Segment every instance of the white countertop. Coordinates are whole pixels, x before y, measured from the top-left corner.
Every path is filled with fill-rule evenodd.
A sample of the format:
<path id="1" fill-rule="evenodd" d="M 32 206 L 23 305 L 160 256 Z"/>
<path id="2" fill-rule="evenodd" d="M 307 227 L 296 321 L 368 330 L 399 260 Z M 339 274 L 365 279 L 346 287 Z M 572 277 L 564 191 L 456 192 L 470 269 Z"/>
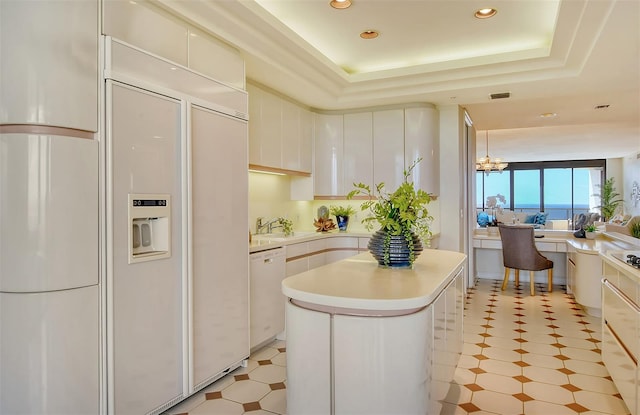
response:
<path id="1" fill-rule="evenodd" d="M 292 299 L 315 305 L 355 310 L 373 311 L 378 310 L 397 311 L 415 309 L 429 305 L 454 277 L 460 268 L 466 261 L 466 255 L 458 252 L 425 249 L 416 260 L 413 269 L 397 269 L 381 268 L 369 252 L 364 253 L 287 278 L 282 283 L 283 294 Z"/>
<path id="2" fill-rule="evenodd" d="M 337 231 L 321 232 L 306 231 L 302 232 L 294 231 L 293 236 L 285 237 L 281 234 L 266 234 L 252 235 L 252 239 L 249 245 L 249 252 L 252 253 L 280 247 L 296 243 L 306 242 L 323 238 L 342 237 L 371 237 L 372 233 L 354 232 L 342 232 L 335 230 Z"/>
<path id="3" fill-rule="evenodd" d="M 573 231 L 534 230 L 535 235 L 544 235 L 544 238 L 536 238 L 536 242 L 566 243 L 570 245 L 578 252 L 595 255 L 610 250 L 640 250 L 640 239 L 635 246 L 630 237 L 613 233 L 604 232 L 598 232 L 595 239 L 577 238 L 573 235 Z M 491 235 L 484 231 L 476 230 L 473 235 L 473 239 L 478 240 L 492 240 L 501 241 L 499 234 Z"/>
<path id="4" fill-rule="evenodd" d="M 629 277 L 633 278 L 635 282 L 640 283 L 640 270 L 625 264 L 621 261 L 610 254 L 617 252 L 621 252 L 621 250 L 608 250 L 599 254 L 601 258 L 613 267 Z M 632 250 L 636 252 L 640 250 L 640 248 L 636 248 L 638 249 Z"/>

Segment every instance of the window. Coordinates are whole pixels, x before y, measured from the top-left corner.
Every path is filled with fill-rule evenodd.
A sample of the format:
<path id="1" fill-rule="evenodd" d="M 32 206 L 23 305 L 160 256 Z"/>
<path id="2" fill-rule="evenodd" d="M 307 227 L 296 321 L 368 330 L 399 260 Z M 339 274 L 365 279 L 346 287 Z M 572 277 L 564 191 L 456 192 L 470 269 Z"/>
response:
<path id="1" fill-rule="evenodd" d="M 576 213 L 598 212 L 600 187 L 605 173 L 606 160 L 583 160 L 579 161 L 562 161 L 527 163 L 510 163 L 508 168 L 501 173 L 492 171 L 488 176 L 480 171 L 476 173 L 476 204 L 478 209 L 485 209 L 487 197 L 501 194 L 505 196 L 506 202 L 502 207 L 510 210 L 534 213 L 540 211 L 548 213 L 548 220 L 561 220 L 572 219 Z"/>

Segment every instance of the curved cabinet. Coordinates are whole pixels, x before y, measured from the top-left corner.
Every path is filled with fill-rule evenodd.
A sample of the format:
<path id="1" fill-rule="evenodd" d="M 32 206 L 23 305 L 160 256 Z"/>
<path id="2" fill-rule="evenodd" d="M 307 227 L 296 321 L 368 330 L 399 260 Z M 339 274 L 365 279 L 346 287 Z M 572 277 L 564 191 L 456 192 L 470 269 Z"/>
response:
<path id="1" fill-rule="evenodd" d="M 2 54 L 0 68 L 0 124 L 34 124 L 63 127 L 95 132 L 98 126 L 98 1 L 0 1 L 0 48 Z"/>

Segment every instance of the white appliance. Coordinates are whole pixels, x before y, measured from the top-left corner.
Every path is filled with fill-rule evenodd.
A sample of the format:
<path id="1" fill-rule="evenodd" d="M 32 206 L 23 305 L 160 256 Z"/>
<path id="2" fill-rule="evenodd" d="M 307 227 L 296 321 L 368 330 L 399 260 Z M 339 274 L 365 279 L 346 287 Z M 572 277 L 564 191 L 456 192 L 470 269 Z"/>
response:
<path id="1" fill-rule="evenodd" d="M 99 412 L 100 367 L 99 298 L 99 189 L 98 142 L 94 139 L 39 133 L 14 133 L 10 126 L 1 128 L 0 141 L 0 414 L 87 414 Z M 37 131 L 47 131 L 49 127 L 38 127 Z"/>
<path id="2" fill-rule="evenodd" d="M 252 350 L 274 338 L 285 329 L 285 306 L 287 299 L 282 292 L 281 284 L 286 275 L 286 252 L 283 247 L 250 254 L 250 323 L 250 343 Z"/>
<path id="3" fill-rule="evenodd" d="M 248 214 L 247 130 L 245 92 L 236 90 L 120 41 L 105 37 L 107 207 L 107 407 L 110 414 L 158 414 L 240 365 L 249 356 L 248 271 L 246 226 Z"/>

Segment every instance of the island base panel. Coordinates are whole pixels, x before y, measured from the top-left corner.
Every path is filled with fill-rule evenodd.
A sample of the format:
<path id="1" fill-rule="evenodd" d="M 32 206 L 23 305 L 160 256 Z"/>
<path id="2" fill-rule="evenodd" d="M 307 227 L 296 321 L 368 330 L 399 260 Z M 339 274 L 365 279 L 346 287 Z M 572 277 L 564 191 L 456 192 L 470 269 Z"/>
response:
<path id="1" fill-rule="evenodd" d="M 300 414 L 308 415 L 333 413 L 331 406 L 330 346 L 331 338 L 329 314 L 306 309 L 294 305 L 287 301 L 286 306 L 287 356 L 287 413 L 291 415 Z"/>

